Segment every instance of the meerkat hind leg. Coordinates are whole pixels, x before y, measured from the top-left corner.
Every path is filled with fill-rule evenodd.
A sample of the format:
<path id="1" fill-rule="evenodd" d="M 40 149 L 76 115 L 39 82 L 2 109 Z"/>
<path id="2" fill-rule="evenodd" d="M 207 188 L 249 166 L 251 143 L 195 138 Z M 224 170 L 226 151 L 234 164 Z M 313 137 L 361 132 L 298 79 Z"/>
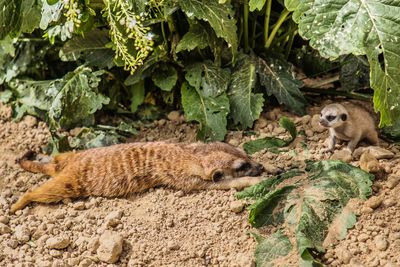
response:
<path id="1" fill-rule="evenodd" d="M 238 189 L 242 189 L 246 187 L 254 185 L 266 179 L 263 177 L 254 177 L 244 176 L 246 177 L 234 178 L 220 181 L 216 182 L 212 182 L 212 183 L 208 182 L 204 184 L 198 188 L 196 189 L 215 189 L 228 190 L 232 188 Z"/>
<path id="2" fill-rule="evenodd" d="M 22 209 L 32 202 L 50 203 L 59 201 L 68 198 L 72 198 L 80 196 L 78 188 L 75 182 L 75 185 L 72 180 L 61 176 L 56 176 L 38 187 L 29 192 L 26 192 L 16 203 L 11 206 L 11 212 L 14 213 L 18 210 Z"/>

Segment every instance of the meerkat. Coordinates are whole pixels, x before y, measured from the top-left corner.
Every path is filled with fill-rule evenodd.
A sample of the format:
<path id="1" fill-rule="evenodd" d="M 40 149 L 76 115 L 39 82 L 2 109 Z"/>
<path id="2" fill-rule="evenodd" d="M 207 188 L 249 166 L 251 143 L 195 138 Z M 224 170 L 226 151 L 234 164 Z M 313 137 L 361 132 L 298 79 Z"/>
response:
<path id="1" fill-rule="evenodd" d="M 320 124 L 324 127 L 329 128 L 329 136 L 327 140 L 328 144 L 328 148 L 323 151 L 333 151 L 337 139 L 348 141 L 347 149 L 352 153 L 361 140 L 366 139 L 373 145 L 377 145 L 379 141 L 374 120 L 368 112 L 361 107 L 349 104 L 329 104 L 322 109 L 320 117 Z"/>
<path id="2" fill-rule="evenodd" d="M 28 171 L 36 173 L 43 173 L 53 177 L 37 188 L 25 193 L 11 208 L 12 213 L 23 208 L 32 202 L 50 203 L 66 199 L 91 196 L 116 197 L 122 197 L 132 193 L 141 192 L 147 189 L 158 186 L 166 186 L 186 191 L 202 189 L 229 189 L 234 188 L 239 189 L 259 183 L 263 178 L 259 176 L 264 170 L 262 165 L 250 159 L 244 151 L 227 144 L 218 142 L 209 144 L 199 143 L 186 144 L 159 142 L 150 142 L 146 143 L 138 143 L 120 144 L 107 147 L 96 148 L 75 152 L 62 153 L 52 158 L 50 162 L 40 162 L 29 160 L 32 155 L 29 153 L 17 161 L 22 168 Z"/>

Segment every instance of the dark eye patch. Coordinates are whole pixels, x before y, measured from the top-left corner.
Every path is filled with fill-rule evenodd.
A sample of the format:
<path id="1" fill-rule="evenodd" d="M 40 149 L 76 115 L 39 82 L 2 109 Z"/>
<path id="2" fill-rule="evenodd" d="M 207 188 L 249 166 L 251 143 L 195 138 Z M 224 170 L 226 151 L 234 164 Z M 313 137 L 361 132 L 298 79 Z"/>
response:
<path id="1" fill-rule="evenodd" d="M 224 175 L 225 174 L 221 171 L 215 171 L 212 176 L 212 178 L 213 182 L 217 182 L 223 179 Z"/>
<path id="2" fill-rule="evenodd" d="M 336 117 L 337 116 L 329 115 L 327 117 L 326 115 L 326 119 L 330 122 L 333 121 Z"/>
<path id="3" fill-rule="evenodd" d="M 236 171 L 246 171 L 251 168 L 251 164 L 247 162 L 243 162 L 237 169 L 236 167 Z"/>

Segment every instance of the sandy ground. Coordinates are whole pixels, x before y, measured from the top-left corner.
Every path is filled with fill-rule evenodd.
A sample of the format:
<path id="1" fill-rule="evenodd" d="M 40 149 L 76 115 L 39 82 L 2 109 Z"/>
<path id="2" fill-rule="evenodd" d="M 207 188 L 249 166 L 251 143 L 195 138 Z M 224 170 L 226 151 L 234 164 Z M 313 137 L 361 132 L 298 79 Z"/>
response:
<path id="1" fill-rule="evenodd" d="M 8 213 L 10 205 L 15 202 L 22 193 L 46 180 L 47 176 L 25 172 L 14 163 L 15 159 L 31 148 L 39 153 L 48 140 L 49 134 L 45 124 L 28 115 L 20 122 L 11 121 L 11 109 L 0 105 L 0 266 L 230 266 L 255 266 L 253 254 L 256 245 L 250 233 L 254 231 L 247 222 L 248 211 L 240 211 L 244 204 L 235 199 L 235 191 L 202 191 L 186 194 L 180 191 L 163 188 L 158 188 L 123 199 L 88 198 L 65 203 L 46 205 L 33 204 L 13 216 Z M 323 259 L 327 266 L 400 266 L 400 187 L 398 183 L 400 179 L 399 158 L 379 160 L 380 164 L 388 173 L 374 183 L 375 198 L 362 204 L 357 211 L 359 215 L 358 222 L 345 239 L 337 244 L 329 246 Z M 297 141 L 290 152 L 278 154 L 263 151 L 253 157 L 265 166 L 270 175 L 285 169 L 302 165 L 304 159 L 320 159 L 328 157 L 321 153 L 327 133 L 317 123 L 318 107 L 309 109 L 310 115 L 299 117 L 290 116 L 296 123 L 298 130 L 304 130 L 306 135 L 303 139 L 307 144 L 307 150 Z M 133 140 L 140 141 L 164 140 L 195 141 L 195 126 L 184 123 L 180 114 L 173 114 L 168 118 L 162 119 L 143 129 Z M 254 127 L 256 135 L 245 135 L 241 130 L 228 133 L 226 141 L 240 147 L 244 142 L 264 136 L 287 136 L 284 130 L 276 122 L 282 113 L 278 108 L 264 114 Z M 400 147 L 382 144 L 397 154 Z M 285 262 L 285 266 L 297 266 L 292 262 Z M 352 164 L 359 165 L 355 159 Z M 269 232 L 268 228 L 260 232 Z"/>

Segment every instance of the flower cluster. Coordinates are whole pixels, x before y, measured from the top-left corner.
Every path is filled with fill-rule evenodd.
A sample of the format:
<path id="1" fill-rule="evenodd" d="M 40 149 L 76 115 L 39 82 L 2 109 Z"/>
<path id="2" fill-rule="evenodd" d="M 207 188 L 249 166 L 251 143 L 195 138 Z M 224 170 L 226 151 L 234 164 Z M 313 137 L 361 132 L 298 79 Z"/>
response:
<path id="1" fill-rule="evenodd" d="M 64 0 L 63 2 L 65 11 L 64 15 L 67 21 L 66 25 L 68 23 L 72 29 L 69 31 L 73 32 L 74 28 L 78 28 L 79 27 L 81 23 L 82 11 L 82 6 L 77 2 L 80 0 Z"/>
<path id="2" fill-rule="evenodd" d="M 132 11 L 127 1 L 121 0 L 105 0 L 105 7 L 104 11 L 110 26 L 110 33 L 116 53 L 116 57 L 122 59 L 124 63 L 124 69 L 134 73 L 137 68 L 142 65 L 149 54 L 153 49 L 154 41 L 153 43 L 154 34 L 150 32 L 150 27 L 144 26 L 144 22 L 147 16 L 144 12 L 138 15 Z"/>

